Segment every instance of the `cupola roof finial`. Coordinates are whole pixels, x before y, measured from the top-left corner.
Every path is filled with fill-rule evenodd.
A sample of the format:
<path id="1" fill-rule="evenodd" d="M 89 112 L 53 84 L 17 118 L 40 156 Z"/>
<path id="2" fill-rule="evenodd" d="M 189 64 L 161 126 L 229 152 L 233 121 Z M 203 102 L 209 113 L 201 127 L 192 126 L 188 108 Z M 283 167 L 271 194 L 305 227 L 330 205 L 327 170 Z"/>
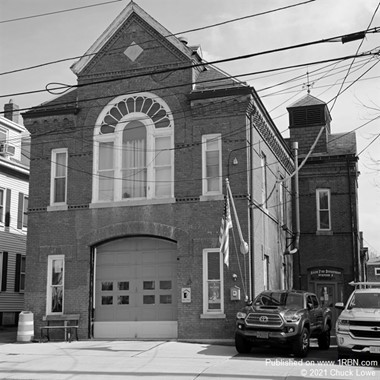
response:
<path id="1" fill-rule="evenodd" d="M 307 88 L 307 92 L 309 95 L 311 91 L 311 87 L 314 85 L 314 82 L 310 83 L 309 76 L 309 74 L 308 69 L 306 74 L 307 76 L 307 82 L 303 84 L 303 87 L 301 88 Z"/>

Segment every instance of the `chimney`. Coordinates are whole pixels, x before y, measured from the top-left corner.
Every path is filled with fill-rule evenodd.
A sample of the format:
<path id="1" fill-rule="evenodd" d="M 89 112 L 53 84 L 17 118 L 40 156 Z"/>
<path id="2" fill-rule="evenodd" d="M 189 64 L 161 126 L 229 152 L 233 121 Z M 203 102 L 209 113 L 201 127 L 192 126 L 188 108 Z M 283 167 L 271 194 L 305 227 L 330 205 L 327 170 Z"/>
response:
<path id="1" fill-rule="evenodd" d="M 10 99 L 9 103 L 4 105 L 4 117 L 16 123 L 19 123 L 19 106 L 15 104 L 14 104 L 12 99 Z"/>

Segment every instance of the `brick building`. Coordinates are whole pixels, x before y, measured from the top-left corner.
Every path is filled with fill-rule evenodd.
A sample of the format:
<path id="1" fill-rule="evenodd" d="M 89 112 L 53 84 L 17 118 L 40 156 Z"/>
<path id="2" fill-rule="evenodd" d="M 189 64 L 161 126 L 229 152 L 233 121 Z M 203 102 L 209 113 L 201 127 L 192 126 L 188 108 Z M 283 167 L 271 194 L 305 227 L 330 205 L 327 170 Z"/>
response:
<path id="1" fill-rule="evenodd" d="M 28 161 L 23 158 L 23 140 L 28 134 L 25 128 L 19 124 L 19 114 L 17 106 L 11 101 L 4 106 L 4 117 L 0 117 L 0 325 L 15 325 L 18 321 L 18 314 L 24 309 L 24 296 L 27 222 L 28 194 L 29 170 Z"/>
<path id="2" fill-rule="evenodd" d="M 72 68 L 78 79 L 78 85 L 63 95 L 23 114 L 25 124 L 31 133 L 31 168 L 26 300 L 26 308 L 34 313 L 36 332 L 45 314 L 81 313 L 79 337 L 123 338 L 225 339 L 233 337 L 235 314 L 247 298 L 266 288 L 292 287 L 292 258 L 283 256 L 287 239 L 291 234 L 290 184 L 285 181 L 280 184 L 275 179 L 286 178 L 293 169 L 292 155 L 252 87 L 236 80 L 202 60 L 200 46 L 188 46 L 185 39 L 175 37 L 132 1 Z M 224 180 L 228 176 L 244 239 L 249 245 L 249 254 L 239 253 L 240 240 L 237 232 L 231 233 L 229 265 L 224 265 L 218 240 L 226 193 Z"/>
<path id="3" fill-rule="evenodd" d="M 319 135 L 320 136 L 312 153 L 299 173 L 299 198 L 300 220 L 299 250 L 294 256 L 294 282 L 296 287 L 316 292 L 326 304 L 333 305 L 337 302 L 346 300 L 352 290 L 348 282 L 364 280 L 360 252 L 360 236 L 358 224 L 358 171 L 356 151 L 356 141 L 354 132 L 335 134 L 331 132 L 331 117 L 326 103 L 308 94 L 289 107 L 290 142 L 298 142 L 299 164 L 303 161 Z"/>
<path id="4" fill-rule="evenodd" d="M 370 282 L 379 282 L 380 284 L 380 257 L 373 257 L 368 260 L 367 265 L 367 281 Z"/>

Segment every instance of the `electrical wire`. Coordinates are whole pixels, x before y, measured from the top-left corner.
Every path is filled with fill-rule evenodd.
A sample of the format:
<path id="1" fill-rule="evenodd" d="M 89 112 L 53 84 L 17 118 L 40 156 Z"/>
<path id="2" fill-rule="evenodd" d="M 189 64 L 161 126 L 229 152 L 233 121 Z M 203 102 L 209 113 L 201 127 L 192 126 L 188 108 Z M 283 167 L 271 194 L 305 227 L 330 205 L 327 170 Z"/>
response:
<path id="1" fill-rule="evenodd" d="M 56 11 L 33 15 L 16 18 L 5 20 L 0 20 L 0 24 L 8 23 L 18 21 L 47 16 L 64 13 L 79 10 L 95 7 L 103 5 L 108 5 L 108 4 L 122 1 L 124 0 L 111 0 L 113 1 L 109 1 L 90 5 L 73 8 Z"/>
<path id="2" fill-rule="evenodd" d="M 75 85 L 66 85 L 53 88 L 49 91 L 56 90 L 68 91 L 68 89 L 79 88 L 118 81 L 122 80 L 142 77 L 154 74 L 172 73 L 183 70 L 229 62 L 251 58 L 263 55 L 275 53 L 323 43 L 330 42 L 337 38 L 341 38 L 342 36 L 338 37 L 333 37 L 326 39 L 318 40 L 269 50 L 221 59 L 210 62 L 203 61 L 203 62 L 178 67 L 161 69 L 157 70 L 157 67 L 147 67 L 143 68 L 149 72 L 146 72 L 124 76 L 120 76 L 113 78 L 91 82 L 79 83 Z M 320 63 L 332 62 L 338 60 L 342 60 L 371 55 L 374 53 L 365 52 L 358 55 L 351 55 L 338 58 L 324 60 L 298 65 L 293 65 L 276 69 L 268 70 L 263 70 L 255 73 L 266 73 L 272 71 L 284 70 L 285 69 Z M 28 91 L 3 95 L 0 95 L 0 98 L 7 97 L 39 93 L 47 91 L 46 87 L 45 89 Z M 380 32 L 380 28 L 372 28 L 366 32 L 369 33 L 371 29 L 373 33 Z"/>
<path id="3" fill-rule="evenodd" d="M 362 149 L 357 155 L 358 156 L 366 150 L 370 146 L 380 137 L 380 132 L 369 144 L 365 146 L 366 147 Z"/>
<path id="4" fill-rule="evenodd" d="M 316 0 L 309 0 L 307 1 L 283 7 L 278 8 L 263 12 L 223 21 L 223 22 L 212 24 L 197 28 L 195 28 L 172 34 L 165 35 L 164 38 L 167 38 L 172 36 L 176 36 L 181 34 L 185 34 L 197 31 L 204 30 L 215 27 L 224 25 L 230 23 L 267 14 L 287 9 L 312 2 Z M 86 54 L 79 56 L 61 59 L 40 64 L 23 68 L 1 73 L 0 74 L 1 75 L 9 74 L 27 70 L 34 69 L 42 67 L 53 64 L 60 63 L 67 61 L 79 59 L 89 56 L 93 56 L 99 53 L 99 51 L 90 54 Z M 138 44 L 143 45 L 153 42 L 157 41 L 154 39 L 143 41 Z M 120 51 L 119 47 L 118 49 L 111 49 L 115 51 Z M 9 22 L 8 20 L 4 22 Z M 119 1 L 123 0 L 116 0 Z"/>
<path id="5" fill-rule="evenodd" d="M 350 65 L 350 66 L 347 71 L 346 75 L 343 80 L 338 92 L 334 99 L 334 101 L 330 108 L 330 112 L 331 112 L 335 105 L 337 99 L 342 92 L 343 92 L 342 89 L 347 78 L 350 72 L 352 66 L 355 60 L 355 58 L 354 57 Z M 369 24 L 367 28 L 368 31 L 369 29 L 380 5 L 380 2 L 379 2 L 372 16 Z M 360 43 L 356 51 L 356 53 L 357 55 L 364 41 L 364 38 L 363 38 Z M 366 34 L 365 32 L 364 35 Z"/>

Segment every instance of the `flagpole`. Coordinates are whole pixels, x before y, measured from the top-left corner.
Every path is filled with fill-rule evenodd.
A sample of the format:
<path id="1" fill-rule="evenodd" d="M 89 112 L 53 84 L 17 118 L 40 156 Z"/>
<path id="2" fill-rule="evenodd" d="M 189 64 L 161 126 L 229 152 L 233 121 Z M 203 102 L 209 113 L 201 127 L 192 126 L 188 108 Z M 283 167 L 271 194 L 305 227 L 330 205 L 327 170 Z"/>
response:
<path id="1" fill-rule="evenodd" d="M 249 249 L 248 245 L 244 240 L 241 229 L 233 198 L 231 189 L 230 187 L 228 178 L 226 178 L 226 186 L 229 198 L 234 212 L 236 223 L 239 235 L 240 241 L 240 252 L 243 254 L 247 254 Z"/>

